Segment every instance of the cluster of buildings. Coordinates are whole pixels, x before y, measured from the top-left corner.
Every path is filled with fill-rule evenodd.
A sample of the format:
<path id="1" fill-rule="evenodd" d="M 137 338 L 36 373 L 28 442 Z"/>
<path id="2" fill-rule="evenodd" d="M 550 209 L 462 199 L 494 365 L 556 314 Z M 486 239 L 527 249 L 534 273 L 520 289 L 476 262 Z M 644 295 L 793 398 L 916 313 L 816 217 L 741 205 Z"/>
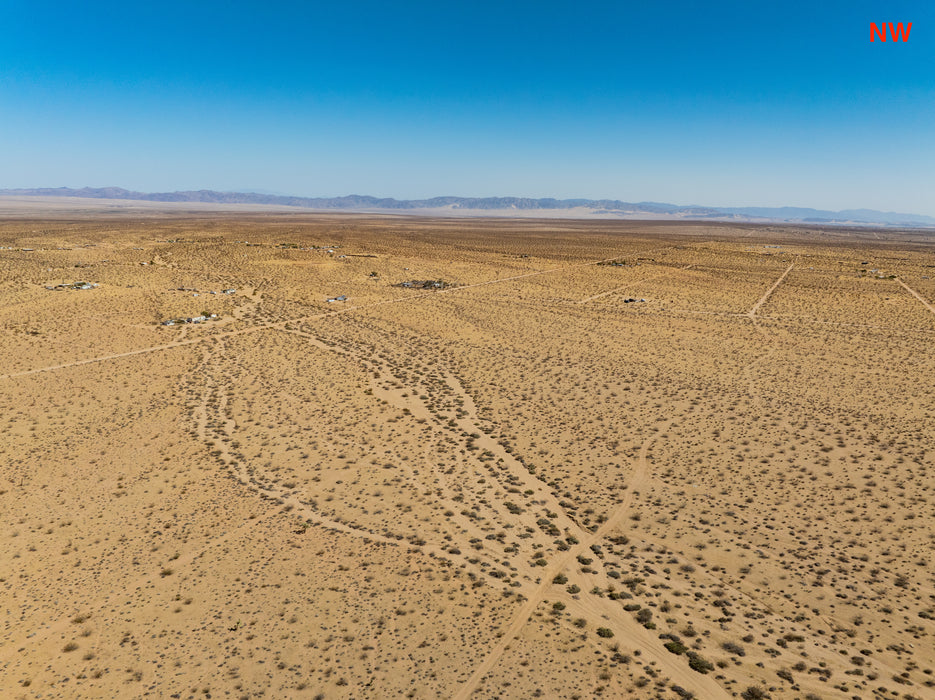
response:
<path id="1" fill-rule="evenodd" d="M 303 247 L 296 243 L 292 242 L 281 242 L 274 245 L 273 248 L 307 251 L 325 251 L 332 254 L 342 246 L 337 245 L 331 245 L 309 246 Z M 244 240 L 235 242 L 244 244 L 249 247 L 264 247 L 269 244 L 257 243 Z"/>
<path id="2" fill-rule="evenodd" d="M 201 315 L 193 317 L 170 319 L 163 321 L 161 325 L 168 326 L 173 326 L 179 324 L 197 324 L 206 322 L 211 320 L 215 320 L 219 317 L 213 313 L 209 315 Z"/>
<path id="3" fill-rule="evenodd" d="M 220 292 L 212 291 L 208 291 L 203 293 L 214 295 L 221 294 L 234 294 L 237 290 L 233 288 L 225 289 Z M 174 290 L 176 291 L 193 292 L 193 296 L 198 296 L 201 292 L 196 288 L 179 287 Z"/>
<path id="4" fill-rule="evenodd" d="M 61 290 L 86 290 L 100 287 L 98 283 L 92 283 L 81 281 L 72 283 L 64 283 L 57 285 L 47 285 L 45 289 L 58 291 Z"/>
<path id="5" fill-rule="evenodd" d="M 453 286 L 452 284 L 440 279 L 438 280 L 418 280 L 404 281 L 397 286 L 407 288 L 434 289 L 443 289 Z"/>

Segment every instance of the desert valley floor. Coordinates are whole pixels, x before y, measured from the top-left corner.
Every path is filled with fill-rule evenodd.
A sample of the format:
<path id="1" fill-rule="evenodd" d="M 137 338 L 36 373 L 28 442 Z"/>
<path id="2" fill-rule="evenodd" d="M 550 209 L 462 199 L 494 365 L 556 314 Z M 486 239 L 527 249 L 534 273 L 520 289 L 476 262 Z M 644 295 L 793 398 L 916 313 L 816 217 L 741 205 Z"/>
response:
<path id="1" fill-rule="evenodd" d="M 6 218 L 0 229 L 0 698 L 458 698 L 935 698 L 935 254 L 935 234 L 924 232 L 689 223 L 438 219 L 340 215 L 179 214 Z"/>

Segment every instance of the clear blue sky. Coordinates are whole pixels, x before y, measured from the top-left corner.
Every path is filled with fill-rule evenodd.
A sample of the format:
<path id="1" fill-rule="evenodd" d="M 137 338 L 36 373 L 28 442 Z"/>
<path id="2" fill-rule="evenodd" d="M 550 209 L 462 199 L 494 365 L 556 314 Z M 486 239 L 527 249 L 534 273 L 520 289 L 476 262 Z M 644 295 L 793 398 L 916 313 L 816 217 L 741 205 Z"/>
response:
<path id="1" fill-rule="evenodd" d="M 560 2 L 515 0 L 460 2 L 274 2 L 167 0 L 149 3 L 0 0 L 0 187 L 115 185 L 147 191 L 187 189 L 254 190 L 313 196 L 355 193 L 410 198 L 449 194 L 611 198 L 719 205 L 791 205 L 833 208 L 867 207 L 935 215 L 935 2 L 913 2 Z M 908 43 L 870 43 L 870 22 L 913 22 Z"/>

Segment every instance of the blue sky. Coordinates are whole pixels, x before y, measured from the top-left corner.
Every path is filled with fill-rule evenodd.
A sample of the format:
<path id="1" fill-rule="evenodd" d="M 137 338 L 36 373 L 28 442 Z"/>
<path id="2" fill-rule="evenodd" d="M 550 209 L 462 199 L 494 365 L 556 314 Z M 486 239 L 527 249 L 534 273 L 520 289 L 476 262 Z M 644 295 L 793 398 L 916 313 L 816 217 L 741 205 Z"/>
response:
<path id="1" fill-rule="evenodd" d="M 611 198 L 722 206 L 791 205 L 838 209 L 864 207 L 935 215 L 935 4 L 928 2 L 525 2 L 247 2 L 238 0 L 146 3 L 0 0 L 0 187 L 119 186 L 147 191 L 189 189 L 256 190 L 318 197 L 353 193 L 410 198 L 449 194 Z M 871 21 L 914 23 L 907 43 L 870 43 Z"/>

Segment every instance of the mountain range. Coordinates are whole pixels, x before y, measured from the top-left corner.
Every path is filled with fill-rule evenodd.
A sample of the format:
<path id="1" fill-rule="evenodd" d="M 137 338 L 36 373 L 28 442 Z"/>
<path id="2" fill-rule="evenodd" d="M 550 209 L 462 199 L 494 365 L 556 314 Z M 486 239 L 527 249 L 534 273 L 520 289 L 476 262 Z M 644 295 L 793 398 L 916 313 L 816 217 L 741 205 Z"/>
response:
<path id="1" fill-rule="evenodd" d="M 0 196 L 33 197 L 61 197 L 179 203 L 183 202 L 270 205 L 322 210 L 343 211 L 430 213 L 509 213 L 533 216 L 566 212 L 569 217 L 580 215 L 628 218 L 668 218 L 692 220 L 759 221 L 824 224 L 851 224 L 908 227 L 935 227 L 935 217 L 921 215 L 861 209 L 835 211 L 796 207 L 732 207 L 686 206 L 653 202 L 630 203 L 618 200 L 566 199 L 510 197 L 489 197 L 479 198 L 446 196 L 415 200 L 401 200 L 360 195 L 351 195 L 329 198 L 288 196 L 247 192 L 222 192 L 207 190 L 148 193 L 132 191 L 117 187 L 89 188 L 61 188 L 0 189 Z"/>

